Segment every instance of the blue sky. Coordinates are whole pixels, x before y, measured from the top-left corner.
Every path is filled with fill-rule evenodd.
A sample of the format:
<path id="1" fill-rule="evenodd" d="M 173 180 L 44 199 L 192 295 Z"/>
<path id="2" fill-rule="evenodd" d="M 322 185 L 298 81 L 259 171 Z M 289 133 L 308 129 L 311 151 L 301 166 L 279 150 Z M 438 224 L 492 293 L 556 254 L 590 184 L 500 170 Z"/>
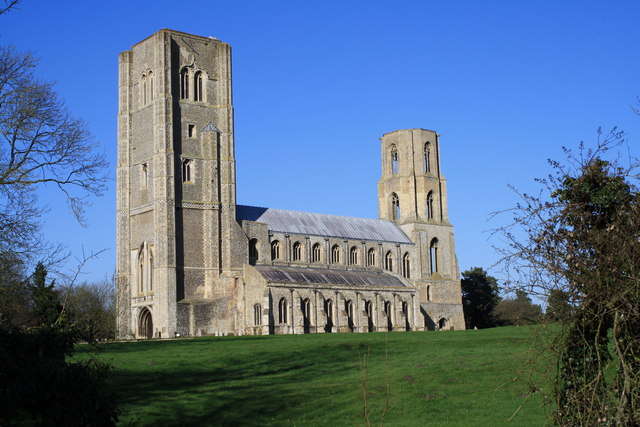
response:
<path id="1" fill-rule="evenodd" d="M 85 119 L 111 161 L 109 190 L 102 199 L 94 199 L 84 228 L 74 222 L 60 194 L 46 188 L 41 199 L 51 208 L 44 218 L 47 238 L 65 243 L 74 254 L 107 249 L 98 260 L 89 264 L 83 280 L 98 280 L 113 273 L 115 266 L 115 184 L 117 89 L 117 55 L 163 27 L 218 38 L 233 46 L 233 63 L 238 203 L 278 208 L 363 217 L 377 217 L 377 184 L 380 174 L 379 136 L 395 129 L 422 127 L 440 132 L 442 170 L 448 181 L 450 219 L 455 228 L 457 251 L 461 271 L 476 266 L 489 267 L 497 258 L 487 231 L 508 221 L 507 216 L 488 222 L 489 213 L 514 206 L 516 198 L 508 185 L 535 192 L 534 178 L 549 174 L 547 158 L 562 159 L 561 147 L 596 141 L 596 129 L 618 126 L 626 131 L 633 152 L 640 137 L 640 118 L 629 109 L 640 93 L 640 1 L 304 1 L 222 1 L 111 1 L 105 2 L 24 0 L 19 9 L 0 18 L 0 43 L 35 52 L 41 58 L 38 75 L 56 82 L 56 88 L 74 114 Z"/>

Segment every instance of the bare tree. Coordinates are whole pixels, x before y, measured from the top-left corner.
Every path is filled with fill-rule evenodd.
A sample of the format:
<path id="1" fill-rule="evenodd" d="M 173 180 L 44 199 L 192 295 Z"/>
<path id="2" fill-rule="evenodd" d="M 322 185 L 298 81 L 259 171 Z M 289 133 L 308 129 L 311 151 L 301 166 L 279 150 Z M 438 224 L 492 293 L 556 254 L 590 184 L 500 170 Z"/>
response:
<path id="1" fill-rule="evenodd" d="M 17 10 L 17 6 L 20 1 L 21 0 L 3 0 L 2 4 L 0 4 L 0 15 L 2 15 L 7 12 L 11 9 L 15 7 Z"/>
<path id="2" fill-rule="evenodd" d="M 43 210 L 37 205 L 35 190 L 41 185 L 54 186 L 62 193 L 75 217 L 82 223 L 84 218 L 83 214 L 90 195 L 101 195 L 105 189 L 107 161 L 84 122 L 71 116 L 53 88 L 53 84 L 39 80 L 34 74 L 37 61 L 31 53 L 20 53 L 11 47 L 0 47 L 0 231 L 5 238 L 0 243 L 0 251 L 8 250 L 26 253 L 38 243 L 39 229 L 38 219 Z"/>
<path id="3" fill-rule="evenodd" d="M 555 172 L 540 181 L 544 189 L 536 196 L 519 193 L 521 201 L 512 211 L 514 222 L 500 230 L 508 245 L 500 249 L 511 286 L 545 297 L 561 292 L 571 308 L 562 330 L 552 346 L 557 362 L 554 391 L 557 407 L 555 421 L 560 425 L 593 425 L 597 424 L 640 425 L 640 195 L 638 187 L 638 163 L 633 157 L 624 162 L 619 155 L 611 156 L 624 141 L 623 133 L 615 129 L 604 137 L 599 130 L 599 139 L 595 149 L 587 149 L 581 144 L 578 154 L 566 149 L 567 163 L 550 162 Z"/>

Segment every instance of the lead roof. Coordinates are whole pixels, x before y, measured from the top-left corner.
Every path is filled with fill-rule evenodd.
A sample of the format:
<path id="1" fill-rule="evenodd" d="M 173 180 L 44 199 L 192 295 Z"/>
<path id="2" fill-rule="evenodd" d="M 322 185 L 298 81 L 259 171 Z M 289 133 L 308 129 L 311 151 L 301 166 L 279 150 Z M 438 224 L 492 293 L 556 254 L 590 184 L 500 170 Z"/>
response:
<path id="1" fill-rule="evenodd" d="M 413 244 L 407 236 L 394 222 L 376 219 L 351 217 L 303 212 L 241 205 L 237 205 L 236 216 L 238 220 L 252 221 L 266 223 L 270 231 L 294 234 L 333 237 L 348 239 Z"/>
<path id="2" fill-rule="evenodd" d="M 380 271 L 331 270 L 327 269 L 259 265 L 255 267 L 269 283 L 275 283 L 298 284 L 323 285 L 370 286 L 381 287 L 408 287 L 400 278 Z"/>

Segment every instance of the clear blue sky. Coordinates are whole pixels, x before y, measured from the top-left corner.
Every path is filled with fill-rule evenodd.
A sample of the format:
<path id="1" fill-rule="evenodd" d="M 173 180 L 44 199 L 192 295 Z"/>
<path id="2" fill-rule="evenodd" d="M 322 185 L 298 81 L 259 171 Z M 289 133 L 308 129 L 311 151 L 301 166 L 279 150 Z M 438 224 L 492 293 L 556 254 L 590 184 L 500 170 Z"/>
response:
<path id="1" fill-rule="evenodd" d="M 117 90 L 117 55 L 163 27 L 205 36 L 214 36 L 232 45 L 237 166 L 238 203 L 278 208 L 363 217 L 377 217 L 377 181 L 380 175 L 379 136 L 395 129 L 421 127 L 440 132 L 442 169 L 448 180 L 450 220 L 455 227 L 458 258 L 461 270 L 476 266 L 488 267 L 497 259 L 486 231 L 509 219 L 487 222 L 489 212 L 514 206 L 516 199 L 507 184 L 529 191 L 536 188 L 532 178 L 548 174 L 547 158 L 562 158 L 561 147 L 595 140 L 597 128 L 618 126 L 627 131 L 632 151 L 640 137 L 640 118 L 629 109 L 640 93 L 640 1 L 241 1 L 64 1 L 24 0 L 19 9 L 0 18 L 0 43 L 34 51 L 41 59 L 38 75 L 52 81 L 72 112 L 86 120 L 111 161 L 109 191 L 88 210 L 88 228 L 76 224 L 53 187 L 41 198 L 51 206 L 44 230 L 51 241 L 63 241 L 75 253 L 109 249 L 88 267 L 84 280 L 96 280 L 112 273 L 115 267 L 115 182 Z"/>

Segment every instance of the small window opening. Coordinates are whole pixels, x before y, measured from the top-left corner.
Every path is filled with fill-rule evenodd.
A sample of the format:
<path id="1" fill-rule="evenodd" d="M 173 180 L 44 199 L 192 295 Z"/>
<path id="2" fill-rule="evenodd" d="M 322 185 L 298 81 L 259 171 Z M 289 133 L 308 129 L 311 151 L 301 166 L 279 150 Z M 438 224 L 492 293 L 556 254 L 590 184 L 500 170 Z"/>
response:
<path id="1" fill-rule="evenodd" d="M 400 206 L 399 199 L 397 195 L 398 194 L 392 193 L 392 214 L 393 220 L 400 220 L 401 213 L 400 208 Z"/>
<path id="2" fill-rule="evenodd" d="M 279 302 L 279 307 L 278 314 L 279 323 L 287 323 L 287 302 L 285 297 L 281 298 Z"/>
<path id="3" fill-rule="evenodd" d="M 434 216 L 433 191 L 428 192 L 427 201 L 427 219 L 433 219 Z"/>
<path id="4" fill-rule="evenodd" d="M 397 173 L 398 175 L 398 153 L 396 148 L 394 144 L 391 148 L 391 166 L 392 174 L 396 175 Z"/>
<path id="5" fill-rule="evenodd" d="M 195 138 L 196 136 L 196 126 L 193 124 L 189 124 L 188 127 L 188 137 L 191 138 Z"/>
<path id="6" fill-rule="evenodd" d="M 182 175 L 183 183 L 192 182 L 193 182 L 193 170 L 192 163 L 193 165 L 193 160 L 189 159 L 184 159 L 182 163 Z"/>
<path id="7" fill-rule="evenodd" d="M 183 99 L 189 99 L 189 73 L 187 69 L 184 69 L 180 74 L 180 98 Z"/>
<path id="8" fill-rule="evenodd" d="M 147 163 L 143 163 L 142 166 L 142 187 L 145 188 L 148 186 L 148 167 Z"/>
<path id="9" fill-rule="evenodd" d="M 424 166 L 424 172 L 427 173 L 431 173 L 431 151 L 430 142 L 427 142 L 424 147 L 424 160 L 423 158 Z"/>
<path id="10" fill-rule="evenodd" d="M 405 253 L 403 257 L 403 277 L 408 278 L 410 278 L 410 257 L 409 253 Z"/>
<path id="11" fill-rule="evenodd" d="M 262 325 L 262 308 L 260 304 L 255 304 L 254 307 L 254 326 L 258 326 Z"/>
<path id="12" fill-rule="evenodd" d="M 259 255 L 257 246 L 258 242 L 257 239 L 254 238 L 249 241 L 249 258 L 250 264 L 255 264 L 255 262 L 259 259 Z"/>
<path id="13" fill-rule="evenodd" d="M 432 274 L 438 272 L 439 270 L 438 255 L 438 241 L 435 237 L 431 242 L 430 249 L 430 270 Z"/>
<path id="14" fill-rule="evenodd" d="M 194 100 L 197 101 L 203 101 L 203 76 L 201 71 L 199 71 L 195 73 L 194 84 Z"/>

